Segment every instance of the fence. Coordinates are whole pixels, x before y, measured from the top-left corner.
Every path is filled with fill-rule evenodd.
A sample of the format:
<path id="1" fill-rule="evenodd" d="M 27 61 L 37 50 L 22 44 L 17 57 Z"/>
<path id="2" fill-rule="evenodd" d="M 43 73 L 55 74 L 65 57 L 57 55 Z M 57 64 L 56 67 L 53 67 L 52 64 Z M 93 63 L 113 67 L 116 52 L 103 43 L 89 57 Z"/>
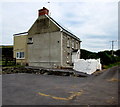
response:
<path id="1" fill-rule="evenodd" d="M 3 57 L 2 60 L 2 66 L 11 66 L 16 65 L 16 59 L 15 58 L 7 57 Z"/>

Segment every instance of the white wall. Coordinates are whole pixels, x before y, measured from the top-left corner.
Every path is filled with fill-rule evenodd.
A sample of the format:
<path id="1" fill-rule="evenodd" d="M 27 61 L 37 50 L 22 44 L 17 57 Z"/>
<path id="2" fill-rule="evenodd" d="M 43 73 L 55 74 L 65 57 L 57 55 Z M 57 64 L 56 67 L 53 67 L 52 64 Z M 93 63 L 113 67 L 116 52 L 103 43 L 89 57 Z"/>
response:
<path id="1" fill-rule="evenodd" d="M 72 63 L 73 63 L 78 59 L 80 59 L 80 50 L 76 51 L 78 52 L 72 52 Z"/>

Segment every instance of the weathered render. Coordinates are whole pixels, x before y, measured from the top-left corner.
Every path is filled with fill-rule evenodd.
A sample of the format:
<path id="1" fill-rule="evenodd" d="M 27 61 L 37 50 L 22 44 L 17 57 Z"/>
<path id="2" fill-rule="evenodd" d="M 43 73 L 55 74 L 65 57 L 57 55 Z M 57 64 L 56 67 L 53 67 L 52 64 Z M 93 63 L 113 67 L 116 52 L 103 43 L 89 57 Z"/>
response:
<path id="1" fill-rule="evenodd" d="M 39 15 L 37 19 L 28 31 L 28 34 L 23 36 L 14 36 L 14 57 L 16 58 L 15 54 L 19 51 L 24 51 L 25 53 L 24 62 L 30 66 L 38 66 L 48 68 L 68 68 L 73 67 L 72 56 L 72 52 L 75 51 L 73 52 L 80 50 L 80 39 L 60 25 L 53 19 L 48 15 L 49 12 L 50 11 L 45 8 L 39 10 Z M 17 59 L 17 63 L 18 62 L 22 61 L 22 59 Z M 20 46 L 17 44 L 22 44 L 20 43 L 24 44 Z M 20 39 L 20 37 L 24 39 L 25 40 Z M 25 43 L 22 43 L 23 41 Z M 24 50 L 21 50 L 22 49 Z"/>
<path id="2" fill-rule="evenodd" d="M 21 35 L 17 34 L 19 35 L 14 35 L 14 44 L 13 48 L 15 50 L 13 50 L 14 52 L 13 56 L 14 54 L 14 58 L 16 58 L 16 62 L 21 64 L 22 65 L 28 64 L 27 63 L 27 35 L 25 35 L 19 34 Z M 23 58 L 17 58 L 17 52 L 24 52 L 25 53 Z"/>
<path id="3" fill-rule="evenodd" d="M 60 32 L 52 32 L 54 33 L 49 33 L 37 34 L 33 36 L 31 36 L 33 35 L 29 36 L 33 38 L 33 44 L 28 44 L 28 61 L 30 66 L 36 66 L 49 67 L 60 66 L 61 64 L 61 39 Z"/>

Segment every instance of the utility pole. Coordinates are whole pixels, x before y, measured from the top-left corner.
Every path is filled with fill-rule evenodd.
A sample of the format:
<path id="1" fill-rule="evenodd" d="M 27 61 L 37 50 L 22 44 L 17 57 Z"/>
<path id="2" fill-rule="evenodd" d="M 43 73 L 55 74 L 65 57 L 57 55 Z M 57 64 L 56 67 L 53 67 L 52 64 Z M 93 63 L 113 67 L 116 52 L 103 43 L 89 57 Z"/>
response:
<path id="1" fill-rule="evenodd" d="M 112 46 L 112 55 L 115 55 L 113 54 L 114 46 L 114 42 L 116 42 L 116 40 L 109 41 L 113 44 L 111 44 Z"/>

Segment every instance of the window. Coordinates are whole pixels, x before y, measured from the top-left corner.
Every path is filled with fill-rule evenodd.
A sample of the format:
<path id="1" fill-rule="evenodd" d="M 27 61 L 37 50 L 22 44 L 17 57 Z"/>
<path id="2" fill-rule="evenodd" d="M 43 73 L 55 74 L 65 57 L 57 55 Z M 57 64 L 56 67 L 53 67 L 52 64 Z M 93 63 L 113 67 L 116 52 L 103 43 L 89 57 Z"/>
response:
<path id="1" fill-rule="evenodd" d="M 17 52 L 16 58 L 19 58 L 19 52 Z"/>
<path id="2" fill-rule="evenodd" d="M 67 55 L 68 56 L 71 54 L 68 52 Z"/>
<path id="3" fill-rule="evenodd" d="M 16 54 L 16 58 L 19 59 L 23 59 L 24 57 L 24 52 L 17 52 Z"/>
<path id="4" fill-rule="evenodd" d="M 72 48 L 74 48 L 74 39 L 72 42 Z"/>
<path id="5" fill-rule="evenodd" d="M 67 60 L 67 62 L 65 63 L 69 64 L 71 62 Z"/>
<path id="6" fill-rule="evenodd" d="M 77 49 L 81 48 L 80 47 L 79 41 L 77 44 Z"/>
<path id="7" fill-rule="evenodd" d="M 31 43 L 29 44 L 33 43 L 33 38 L 31 37 L 29 38 L 28 39 L 28 43 Z"/>
<path id="8" fill-rule="evenodd" d="M 76 40 L 76 47 L 74 48 L 78 49 L 78 42 Z"/>
<path id="9" fill-rule="evenodd" d="M 67 47 L 70 47 L 70 41 L 68 37 L 67 43 Z"/>

